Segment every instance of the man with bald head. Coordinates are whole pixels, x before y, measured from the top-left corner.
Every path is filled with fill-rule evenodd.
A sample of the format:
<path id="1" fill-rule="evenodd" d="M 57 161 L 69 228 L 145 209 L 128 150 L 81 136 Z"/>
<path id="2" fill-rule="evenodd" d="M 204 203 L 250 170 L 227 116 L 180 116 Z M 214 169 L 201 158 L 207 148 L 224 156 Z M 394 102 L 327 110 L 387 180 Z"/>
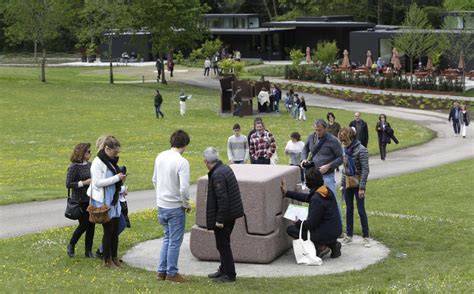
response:
<path id="1" fill-rule="evenodd" d="M 367 148 L 369 138 L 368 129 L 367 123 L 363 120 L 362 120 L 360 112 L 355 112 L 354 116 L 355 118 L 354 120 L 350 122 L 349 127 L 351 127 L 355 130 L 356 134 L 356 138 L 363 146 Z"/>

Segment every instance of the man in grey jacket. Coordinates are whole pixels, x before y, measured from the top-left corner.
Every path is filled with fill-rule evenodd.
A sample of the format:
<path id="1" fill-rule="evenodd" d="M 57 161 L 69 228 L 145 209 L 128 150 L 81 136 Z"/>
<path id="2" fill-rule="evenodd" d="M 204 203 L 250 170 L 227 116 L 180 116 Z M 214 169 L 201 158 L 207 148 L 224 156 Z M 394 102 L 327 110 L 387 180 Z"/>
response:
<path id="1" fill-rule="evenodd" d="M 323 175 L 324 185 L 332 191 L 334 195 L 337 195 L 335 177 L 335 169 L 342 164 L 343 156 L 342 147 L 339 141 L 333 136 L 327 132 L 327 123 L 322 119 L 317 119 L 314 123 L 314 133 L 309 136 L 302 151 L 302 156 L 301 167 L 304 168 L 313 165 L 318 168 L 322 175 Z M 342 219 L 342 210 L 336 196 L 336 199 L 339 212 Z"/>

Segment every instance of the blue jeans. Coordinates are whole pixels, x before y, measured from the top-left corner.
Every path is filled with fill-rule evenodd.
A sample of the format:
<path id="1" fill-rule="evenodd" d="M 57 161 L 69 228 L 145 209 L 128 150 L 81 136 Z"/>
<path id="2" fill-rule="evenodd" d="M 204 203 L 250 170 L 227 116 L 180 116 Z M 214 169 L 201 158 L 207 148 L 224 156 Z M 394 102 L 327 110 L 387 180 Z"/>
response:
<path id="1" fill-rule="evenodd" d="M 323 176 L 324 185 L 332 191 L 334 196 L 335 197 L 339 213 L 340 218 L 341 220 L 341 224 L 343 223 L 342 220 L 342 210 L 337 197 L 336 184 L 334 171 L 324 175 Z"/>
<path id="2" fill-rule="evenodd" d="M 354 206 L 353 201 L 355 196 L 356 201 L 358 213 L 360 217 L 362 229 L 363 237 L 368 239 L 369 235 L 368 220 L 367 215 L 365 209 L 365 197 L 361 199 L 358 196 L 358 188 L 349 188 L 345 189 L 344 196 L 346 203 L 346 221 L 347 235 L 352 238 L 353 234 L 353 214 Z"/>
<path id="3" fill-rule="evenodd" d="M 178 272 L 178 260 L 180 251 L 180 247 L 182 243 L 185 229 L 185 212 L 183 207 L 175 208 L 170 208 L 170 209 L 158 207 L 158 219 L 164 230 L 164 236 L 160 254 L 160 259 L 158 269 L 158 273 L 166 273 L 167 276 L 174 277 Z"/>

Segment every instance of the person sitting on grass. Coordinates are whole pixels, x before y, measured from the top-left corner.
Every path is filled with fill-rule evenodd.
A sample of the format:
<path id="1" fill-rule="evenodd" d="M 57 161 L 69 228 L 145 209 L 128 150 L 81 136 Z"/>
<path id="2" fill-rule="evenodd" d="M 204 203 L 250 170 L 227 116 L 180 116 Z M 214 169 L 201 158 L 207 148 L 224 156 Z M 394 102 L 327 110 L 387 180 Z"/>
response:
<path id="1" fill-rule="evenodd" d="M 311 240 L 314 244 L 316 248 L 318 257 L 322 258 L 331 252 L 331 258 L 338 258 L 341 254 L 341 243 L 336 240 L 342 234 L 342 225 L 335 197 L 332 191 L 325 186 L 322 175 L 317 168 L 313 167 L 306 170 L 305 176 L 307 186 L 310 190 L 309 194 L 291 191 L 287 191 L 286 181 L 282 178 L 280 187 L 284 197 L 286 197 L 300 201 L 309 203 L 308 214 L 307 218 L 303 223 L 302 239 L 307 240 L 307 231 L 309 230 L 311 234 Z M 301 220 L 297 219 L 294 224 L 287 227 L 287 234 L 295 239 L 299 239 L 299 233 L 301 224 Z"/>

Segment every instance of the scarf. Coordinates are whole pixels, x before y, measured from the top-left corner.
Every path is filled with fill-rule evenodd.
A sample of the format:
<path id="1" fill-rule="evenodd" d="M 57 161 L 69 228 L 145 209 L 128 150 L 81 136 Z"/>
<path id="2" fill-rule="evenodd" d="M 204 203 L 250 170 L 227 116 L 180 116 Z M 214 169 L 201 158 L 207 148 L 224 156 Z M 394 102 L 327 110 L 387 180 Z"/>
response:
<path id="1" fill-rule="evenodd" d="M 353 140 L 349 146 L 344 148 L 344 152 L 347 162 L 346 160 L 347 164 L 345 166 L 345 174 L 349 176 L 354 176 L 356 173 L 356 167 L 355 162 L 352 156 L 353 154 L 356 140 Z"/>
<path id="2" fill-rule="evenodd" d="M 118 174 L 120 171 L 120 169 L 117 164 L 119 159 L 119 157 L 113 158 L 108 157 L 104 150 L 100 150 L 98 154 L 99 159 L 101 160 L 114 175 Z M 115 191 L 111 205 L 113 206 L 117 204 L 119 197 L 119 191 L 121 190 L 122 182 L 121 180 L 115 183 Z"/>

